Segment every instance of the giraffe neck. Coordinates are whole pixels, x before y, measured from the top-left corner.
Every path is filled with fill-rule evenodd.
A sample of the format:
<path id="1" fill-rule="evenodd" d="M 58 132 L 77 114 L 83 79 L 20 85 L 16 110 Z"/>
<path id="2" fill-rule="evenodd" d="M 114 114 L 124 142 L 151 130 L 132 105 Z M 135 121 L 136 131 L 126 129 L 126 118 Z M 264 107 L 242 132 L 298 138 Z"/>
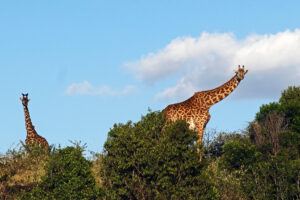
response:
<path id="1" fill-rule="evenodd" d="M 207 91 L 207 94 L 209 98 L 208 105 L 209 106 L 211 106 L 217 103 L 222 100 L 235 90 L 239 84 L 239 81 L 236 75 L 229 80 L 229 81 L 218 87 L 212 90 Z"/>
<path id="2" fill-rule="evenodd" d="M 31 121 L 31 120 L 28 108 L 27 106 L 24 106 L 25 119 L 25 123 L 27 132 L 27 138 L 32 137 L 32 136 L 37 135 L 37 134 L 33 125 Z"/>

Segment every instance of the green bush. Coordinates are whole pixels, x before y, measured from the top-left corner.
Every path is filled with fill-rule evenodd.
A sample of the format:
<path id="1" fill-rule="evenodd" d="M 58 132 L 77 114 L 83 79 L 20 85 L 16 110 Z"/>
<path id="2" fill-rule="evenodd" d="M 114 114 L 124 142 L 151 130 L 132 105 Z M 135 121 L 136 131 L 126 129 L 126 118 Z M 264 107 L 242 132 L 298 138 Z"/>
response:
<path id="1" fill-rule="evenodd" d="M 293 86 L 295 87 L 290 87 L 282 92 L 282 95 L 279 101 L 280 102 L 282 106 L 282 111 L 283 109 L 285 113 L 285 117 L 287 118 L 289 124 L 289 128 L 293 131 L 300 133 L 300 86 L 298 87 Z"/>
<path id="2" fill-rule="evenodd" d="M 261 123 L 265 121 L 267 115 L 275 112 L 279 114 L 285 118 L 284 125 L 288 127 L 292 130 L 296 132 L 300 132 L 300 86 L 296 87 L 295 86 L 291 86 L 286 89 L 287 90 L 282 91 L 281 96 L 278 102 L 274 102 L 264 105 L 260 106 L 260 110 L 256 115 L 256 120 Z"/>
<path id="3" fill-rule="evenodd" d="M 262 156 L 260 152 L 258 152 L 253 144 L 252 145 L 248 139 L 249 138 L 240 138 L 242 139 L 238 139 L 232 140 L 225 144 L 223 148 L 224 149 L 224 153 L 222 159 L 222 164 L 226 169 L 231 170 L 243 168 L 248 167 L 254 163 L 255 163 L 260 160 L 261 160 Z"/>
<path id="4" fill-rule="evenodd" d="M 300 199 L 299 185 L 300 177 L 300 130 L 300 87 L 290 87 L 283 91 L 280 101 L 261 106 L 260 110 L 256 115 L 255 121 L 250 124 L 248 131 L 248 137 L 240 139 L 234 139 L 226 143 L 223 147 L 223 153 L 218 161 L 220 168 L 215 171 L 214 175 L 218 174 L 222 174 L 222 168 L 226 169 L 224 177 L 229 176 L 236 187 L 240 187 L 237 191 L 241 194 L 238 199 L 241 197 L 248 199 Z M 226 191 L 226 187 L 219 181 L 217 187 L 219 191 Z"/>
<path id="5" fill-rule="evenodd" d="M 91 171 L 91 163 L 84 158 L 82 154 L 83 149 L 78 146 L 76 147 L 68 147 L 61 149 L 56 149 L 51 153 L 49 162 L 46 164 L 45 169 L 46 173 L 42 180 L 32 191 L 32 192 L 26 195 L 24 199 L 58 199 L 62 200 L 67 199 L 76 199 L 80 200 L 85 199 L 91 200 L 92 199 L 96 199 L 95 181 Z"/>
<path id="6" fill-rule="evenodd" d="M 30 192 L 40 181 L 42 176 L 45 174 L 44 167 L 47 162 L 49 158 L 49 153 L 48 149 L 42 148 L 37 146 L 27 145 L 22 144 L 22 146 L 18 149 L 8 150 L 5 155 L 0 155 L 0 199 L 16 199 L 21 198 L 23 193 Z"/>
<path id="7" fill-rule="evenodd" d="M 114 125 L 114 127 L 109 133 L 108 138 L 104 146 L 104 152 L 102 173 L 104 178 L 104 187 L 106 191 L 106 195 L 108 199 L 216 199 L 217 195 L 216 191 L 208 177 L 204 172 L 204 166 L 199 161 L 199 157 L 196 144 L 197 136 L 195 132 L 189 130 L 187 124 L 183 121 L 178 121 L 164 126 L 165 121 L 160 112 L 151 112 L 144 117 L 138 122 L 134 124 L 130 122 L 123 124 Z"/>
<path id="8" fill-rule="evenodd" d="M 259 122 L 263 122 L 265 121 L 268 114 L 276 112 L 277 113 L 283 114 L 282 107 L 280 103 L 276 102 L 270 102 L 272 103 L 262 105 L 260 108 L 260 110 L 256 115 L 255 119 Z"/>

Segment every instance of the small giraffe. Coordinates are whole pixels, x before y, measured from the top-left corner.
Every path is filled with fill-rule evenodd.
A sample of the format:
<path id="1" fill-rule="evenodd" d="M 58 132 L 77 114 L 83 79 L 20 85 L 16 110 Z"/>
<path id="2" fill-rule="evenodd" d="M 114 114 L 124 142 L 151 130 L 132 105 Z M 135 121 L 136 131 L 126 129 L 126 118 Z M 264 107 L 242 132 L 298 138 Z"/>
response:
<path id="1" fill-rule="evenodd" d="M 43 146 L 47 148 L 49 147 L 47 140 L 43 137 L 37 134 L 37 133 L 31 121 L 31 120 L 28 108 L 28 101 L 29 103 L 30 99 L 28 99 L 28 94 L 29 93 L 25 94 L 22 93 L 23 98 L 19 98 L 22 102 L 24 109 L 25 117 L 25 121 L 27 133 L 27 136 L 25 142 L 26 145 L 30 144 L 34 144 L 39 146 Z"/>
<path id="2" fill-rule="evenodd" d="M 212 90 L 197 92 L 190 98 L 182 102 L 174 104 L 168 105 L 162 112 L 166 117 L 167 121 L 186 120 L 189 124 L 189 128 L 196 131 L 198 136 L 197 144 L 202 143 L 203 134 L 206 126 L 210 118 L 209 110 L 211 106 L 217 103 L 226 97 L 238 86 L 240 81 L 244 79 L 244 75 L 249 71 L 244 69 L 244 65 L 241 69 L 240 64 L 234 77 L 224 84 Z"/>

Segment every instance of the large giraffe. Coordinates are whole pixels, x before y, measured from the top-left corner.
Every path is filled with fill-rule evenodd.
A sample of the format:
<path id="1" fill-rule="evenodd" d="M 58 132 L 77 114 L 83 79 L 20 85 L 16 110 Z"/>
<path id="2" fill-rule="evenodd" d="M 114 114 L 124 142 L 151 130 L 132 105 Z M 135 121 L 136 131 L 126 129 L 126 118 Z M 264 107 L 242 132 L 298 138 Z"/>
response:
<path id="1" fill-rule="evenodd" d="M 196 92 L 193 96 L 186 100 L 182 102 L 174 104 L 168 105 L 162 112 L 166 117 L 167 121 L 186 120 L 189 124 L 189 128 L 194 130 L 198 133 L 198 138 L 197 142 L 198 144 L 202 142 L 203 135 L 206 125 L 210 119 L 209 109 L 213 105 L 217 103 L 226 97 L 238 86 L 240 81 L 244 79 L 244 75 L 249 71 L 244 69 L 244 65 L 241 69 L 240 65 L 239 65 L 235 75 L 229 81 L 222 85 L 214 89 L 206 91 Z"/>
<path id="2" fill-rule="evenodd" d="M 43 146 L 47 148 L 49 147 L 47 140 L 43 137 L 37 134 L 31 120 L 28 108 L 28 103 L 30 100 L 28 97 L 28 93 L 26 94 L 22 94 L 23 98 L 19 98 L 22 102 L 24 109 L 25 117 L 25 121 L 27 133 L 27 136 L 25 141 L 26 145 L 30 144 L 34 144 L 39 146 Z"/>

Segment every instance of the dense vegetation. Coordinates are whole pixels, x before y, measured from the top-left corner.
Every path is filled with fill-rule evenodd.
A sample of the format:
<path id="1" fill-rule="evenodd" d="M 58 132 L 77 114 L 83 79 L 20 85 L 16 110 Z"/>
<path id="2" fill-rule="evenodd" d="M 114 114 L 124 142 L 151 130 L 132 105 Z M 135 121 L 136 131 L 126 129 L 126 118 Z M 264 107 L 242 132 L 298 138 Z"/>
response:
<path id="1" fill-rule="evenodd" d="M 83 154 L 85 146 L 77 144 L 63 148 L 59 147 L 46 150 L 36 147 L 23 145 L 19 150 L 10 150 L 0 157 L 0 199 L 300 199 L 300 87 L 290 87 L 283 91 L 279 101 L 262 105 L 255 118 L 242 133 L 219 133 L 207 132 L 203 146 L 196 147 L 196 133 L 188 129 L 188 125 L 183 121 L 165 124 L 164 116 L 159 112 L 150 112 L 137 123 L 115 124 L 108 134 L 103 153 L 95 155 L 95 159 L 86 159 Z M 201 161 L 200 163 L 197 148 L 201 148 Z M 212 134 L 217 136 L 212 138 Z"/>
<path id="2" fill-rule="evenodd" d="M 103 166 L 102 170 L 105 177 L 103 186 L 106 188 L 106 193 L 109 199 L 206 199 L 217 199 L 217 194 L 211 180 L 205 173 L 204 169 L 205 165 L 203 162 L 199 162 L 199 156 L 197 152 L 197 147 L 195 143 L 197 139 L 195 132 L 189 130 L 188 126 L 185 122 L 181 121 L 164 126 L 164 120 L 162 114 L 157 112 L 153 112 L 142 118 L 141 121 L 135 124 L 130 123 L 115 125 L 113 129 L 109 132 L 109 136 L 104 148 Z"/>

